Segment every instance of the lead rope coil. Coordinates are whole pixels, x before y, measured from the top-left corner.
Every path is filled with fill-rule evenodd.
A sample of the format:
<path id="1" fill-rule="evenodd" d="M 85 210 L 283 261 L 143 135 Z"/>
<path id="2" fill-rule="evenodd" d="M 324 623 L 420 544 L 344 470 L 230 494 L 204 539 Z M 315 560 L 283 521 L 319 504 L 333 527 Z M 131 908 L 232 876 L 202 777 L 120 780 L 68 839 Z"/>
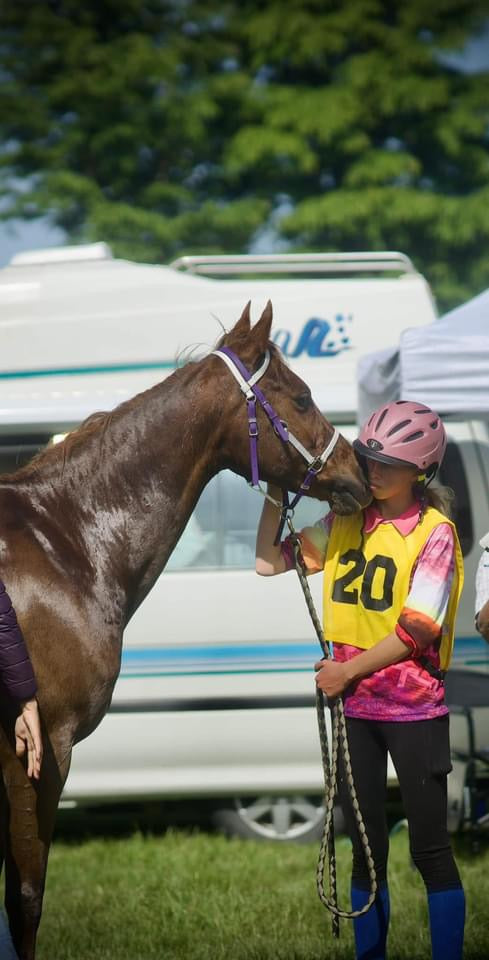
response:
<path id="1" fill-rule="evenodd" d="M 375 866 L 365 826 L 356 794 L 350 756 L 344 710 L 342 697 L 336 698 L 331 708 L 332 728 L 331 757 L 329 748 L 325 717 L 325 704 L 322 690 L 316 689 L 316 705 L 325 789 L 325 819 L 319 854 L 316 876 L 317 891 L 321 902 L 332 914 L 332 930 L 334 937 L 339 938 L 339 919 L 355 919 L 365 914 L 374 903 L 378 887 Z M 348 788 L 369 874 L 370 888 L 368 900 L 361 909 L 353 911 L 342 910 L 338 905 L 333 811 L 338 779 L 338 761 L 340 742 Z M 307 580 L 300 539 L 294 527 L 291 517 L 288 513 L 286 518 L 294 553 L 295 566 L 308 609 L 324 658 L 329 658 L 330 652 L 324 640 L 322 626 L 318 616 Z M 325 887 L 326 864 L 328 864 L 329 882 L 329 894 Z"/>

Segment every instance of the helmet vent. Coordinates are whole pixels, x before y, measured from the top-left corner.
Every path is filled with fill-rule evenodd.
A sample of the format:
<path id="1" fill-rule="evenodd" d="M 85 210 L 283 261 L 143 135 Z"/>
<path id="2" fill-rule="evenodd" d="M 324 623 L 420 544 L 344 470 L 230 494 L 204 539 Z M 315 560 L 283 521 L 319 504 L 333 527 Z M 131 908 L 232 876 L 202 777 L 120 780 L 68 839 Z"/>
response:
<path id="1" fill-rule="evenodd" d="M 407 426 L 412 422 L 410 418 L 405 420 L 401 421 L 393 426 L 387 433 L 387 437 L 391 437 L 391 436 Z"/>
<path id="2" fill-rule="evenodd" d="M 430 427 L 434 430 L 438 427 L 439 420 L 437 419 L 430 423 Z"/>
<path id="3" fill-rule="evenodd" d="M 413 412 L 416 414 L 432 414 L 432 412 L 434 412 L 427 408 L 421 408 L 423 409 L 418 409 Z"/>
<path id="4" fill-rule="evenodd" d="M 422 429 L 411 434 L 403 439 L 402 442 L 405 443 L 411 442 L 421 438 L 424 436 L 424 431 L 423 433 Z"/>
<path id="5" fill-rule="evenodd" d="M 386 407 L 381 413 L 376 425 L 376 429 L 377 431 L 380 427 L 388 412 L 388 408 Z"/>

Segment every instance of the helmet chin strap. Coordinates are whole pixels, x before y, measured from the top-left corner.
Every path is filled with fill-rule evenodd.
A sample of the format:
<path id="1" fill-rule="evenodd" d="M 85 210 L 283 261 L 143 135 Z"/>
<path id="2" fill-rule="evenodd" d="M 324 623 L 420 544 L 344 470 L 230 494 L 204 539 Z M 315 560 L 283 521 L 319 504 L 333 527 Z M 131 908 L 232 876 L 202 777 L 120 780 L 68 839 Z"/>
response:
<path id="1" fill-rule="evenodd" d="M 416 480 L 417 483 L 422 483 L 425 488 L 427 488 L 435 478 L 438 468 L 438 464 L 434 463 L 425 471 L 420 473 L 417 477 Z"/>
<path id="2" fill-rule="evenodd" d="M 427 500 L 425 493 L 437 474 L 438 464 L 434 464 L 429 467 L 427 471 L 418 475 L 415 482 L 422 488 L 418 492 L 420 500 L 420 507 L 419 512 L 418 525 L 422 523 L 427 505 Z"/>

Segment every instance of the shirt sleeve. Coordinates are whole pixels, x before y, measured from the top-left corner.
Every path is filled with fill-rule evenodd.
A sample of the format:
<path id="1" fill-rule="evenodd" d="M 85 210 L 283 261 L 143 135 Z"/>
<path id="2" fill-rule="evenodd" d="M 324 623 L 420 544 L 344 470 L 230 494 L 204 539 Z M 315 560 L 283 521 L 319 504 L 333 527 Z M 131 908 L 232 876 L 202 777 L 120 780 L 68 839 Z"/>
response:
<path id="1" fill-rule="evenodd" d="M 0 679 L 8 692 L 15 700 L 29 700 L 36 694 L 37 686 L 32 666 L 22 633 L 17 621 L 17 617 L 10 598 L 1 579 L 0 582 Z"/>
<path id="2" fill-rule="evenodd" d="M 334 516 L 331 510 L 327 515 L 322 518 L 313 525 L 303 528 L 298 534 L 301 544 L 301 548 L 307 572 L 313 574 L 323 569 L 326 556 L 327 547 Z M 290 536 L 287 536 L 282 543 L 281 548 L 287 570 L 294 568 L 294 551 Z"/>
<path id="3" fill-rule="evenodd" d="M 480 612 L 482 608 L 489 599 L 489 550 L 484 550 L 480 559 L 476 575 L 476 587 L 475 610 L 476 615 Z"/>
<path id="4" fill-rule="evenodd" d="M 426 649 L 439 639 L 447 612 L 455 566 L 455 547 L 452 529 L 449 524 L 441 523 L 433 530 L 421 551 L 416 563 L 407 599 L 399 617 L 396 632 L 400 639 L 411 647 L 414 655 L 422 655 Z"/>

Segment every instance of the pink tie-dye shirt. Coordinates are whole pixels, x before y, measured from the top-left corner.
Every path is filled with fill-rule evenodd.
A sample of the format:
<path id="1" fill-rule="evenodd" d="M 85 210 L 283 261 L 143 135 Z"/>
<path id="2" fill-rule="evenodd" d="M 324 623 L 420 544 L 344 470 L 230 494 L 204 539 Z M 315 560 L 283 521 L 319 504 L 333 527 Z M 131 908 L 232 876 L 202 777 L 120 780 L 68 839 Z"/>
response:
<path id="1" fill-rule="evenodd" d="M 432 676 L 420 662 L 419 657 L 427 657 L 436 669 L 440 666 L 438 649 L 443 625 L 447 612 L 455 564 L 454 538 L 451 527 L 446 523 L 440 523 L 432 532 L 421 551 L 413 568 L 408 595 L 396 626 L 396 633 L 410 647 L 411 655 L 407 660 L 386 667 L 357 681 L 344 694 L 345 714 L 351 717 L 387 721 L 403 721 L 424 720 L 443 715 L 448 712 L 444 699 L 444 686 L 440 680 Z M 329 536 L 335 514 L 329 513 L 312 527 L 306 527 L 300 534 L 306 566 L 309 574 L 323 570 Z M 380 523 L 392 523 L 404 537 L 415 528 L 419 515 L 419 505 L 415 504 L 397 519 L 384 520 L 375 505 L 365 509 L 364 532 L 371 533 Z M 339 661 L 346 661 L 362 652 L 359 648 L 346 644 L 334 644 L 334 658 Z M 281 547 L 288 570 L 294 566 L 291 542 L 286 538 Z"/>

